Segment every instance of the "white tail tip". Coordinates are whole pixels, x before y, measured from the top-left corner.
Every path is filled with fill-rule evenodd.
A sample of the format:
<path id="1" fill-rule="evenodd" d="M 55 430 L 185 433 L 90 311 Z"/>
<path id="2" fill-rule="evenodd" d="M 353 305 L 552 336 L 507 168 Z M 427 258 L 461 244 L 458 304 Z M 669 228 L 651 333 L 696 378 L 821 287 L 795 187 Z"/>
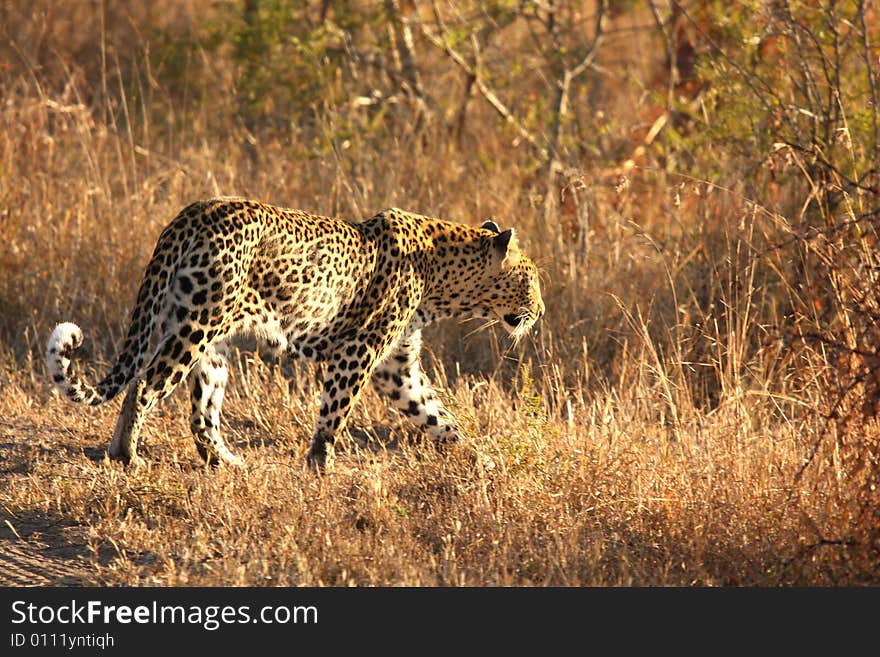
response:
<path id="1" fill-rule="evenodd" d="M 83 341 L 83 335 L 80 327 L 73 323 L 65 322 L 57 325 L 50 337 L 47 344 L 47 356 L 51 361 L 53 356 L 61 355 L 65 357 L 69 357 L 70 353 L 81 345 Z"/>

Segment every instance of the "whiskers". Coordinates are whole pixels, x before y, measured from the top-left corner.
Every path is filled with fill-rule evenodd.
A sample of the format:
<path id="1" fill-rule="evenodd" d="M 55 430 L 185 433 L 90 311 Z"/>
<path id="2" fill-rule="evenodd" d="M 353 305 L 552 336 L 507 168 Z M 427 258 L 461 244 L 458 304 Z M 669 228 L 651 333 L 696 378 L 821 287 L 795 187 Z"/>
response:
<path id="1" fill-rule="evenodd" d="M 530 311 L 524 309 L 517 317 L 518 318 L 518 322 L 515 328 L 510 331 L 510 337 L 514 346 L 517 346 L 523 338 L 529 335 L 531 329 L 536 322 L 537 316 L 532 314 Z"/>
<path id="2" fill-rule="evenodd" d="M 516 325 L 512 327 L 509 322 L 493 317 L 469 317 L 461 322 L 477 320 L 482 320 L 478 326 L 464 335 L 463 339 L 469 338 L 475 334 L 496 325 L 501 325 L 509 335 L 511 348 L 517 346 L 522 340 L 528 336 L 538 320 L 538 315 L 524 307 L 516 317 Z"/>
<path id="3" fill-rule="evenodd" d="M 481 319 L 486 320 L 474 329 L 466 334 L 463 339 L 469 338 L 477 333 L 493 326 L 500 323 L 497 319 L 491 318 L 470 318 L 473 319 Z"/>

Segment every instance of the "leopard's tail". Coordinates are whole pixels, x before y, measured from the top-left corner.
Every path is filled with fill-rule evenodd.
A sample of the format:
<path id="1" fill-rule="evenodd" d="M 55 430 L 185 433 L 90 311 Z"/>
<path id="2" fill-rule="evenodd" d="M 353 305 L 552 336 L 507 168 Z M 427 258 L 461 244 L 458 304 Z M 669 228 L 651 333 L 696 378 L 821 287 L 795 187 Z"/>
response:
<path id="1" fill-rule="evenodd" d="M 81 329 L 74 323 L 66 322 L 57 325 L 50 336 L 46 349 L 47 366 L 49 374 L 56 386 L 65 396 L 74 401 L 94 405 L 100 404 L 110 399 L 118 393 L 120 388 L 113 386 L 95 386 L 87 382 L 77 373 L 70 370 L 72 353 L 82 345 L 83 337 Z"/>
<path id="2" fill-rule="evenodd" d="M 177 270 L 186 245 L 180 244 L 173 238 L 176 226 L 184 218 L 183 213 L 169 225 L 160 237 L 141 284 L 131 318 L 125 342 L 110 372 L 99 382 L 95 384 L 88 382 L 76 371 L 71 369 L 71 355 L 83 344 L 83 334 L 78 325 L 68 322 L 58 324 L 53 331 L 46 346 L 47 369 L 52 380 L 61 393 L 74 402 L 97 405 L 112 399 L 132 381 L 140 370 L 147 355 L 154 330 L 161 324 L 168 312 L 166 305 L 169 286 Z"/>

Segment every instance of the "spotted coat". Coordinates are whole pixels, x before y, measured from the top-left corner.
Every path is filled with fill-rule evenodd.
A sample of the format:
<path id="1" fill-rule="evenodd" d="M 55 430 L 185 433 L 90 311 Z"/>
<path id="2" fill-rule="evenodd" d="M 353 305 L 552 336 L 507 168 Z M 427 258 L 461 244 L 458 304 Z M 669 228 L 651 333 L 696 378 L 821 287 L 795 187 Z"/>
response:
<path id="1" fill-rule="evenodd" d="M 477 227 L 429 218 L 392 208 L 360 223 L 275 207 L 247 199 L 226 197 L 197 202 L 182 210 L 161 234 L 141 283 L 123 347 L 112 370 L 98 383 L 88 383 L 71 366 L 72 353 L 83 343 L 82 331 L 73 323 L 58 324 L 47 343 L 47 368 L 56 386 L 71 400 L 94 405 L 103 403 L 128 388 L 109 448 L 111 457 L 137 462 L 138 435 L 147 412 L 186 378 L 191 394 L 191 427 L 200 455 L 209 463 L 241 464 L 241 459 L 228 448 L 219 431 L 222 401 L 228 377 L 224 348 L 227 340 L 237 334 L 254 334 L 274 350 L 325 363 L 323 393 L 307 462 L 321 469 L 332 455 L 332 446 L 366 384 L 370 381 L 435 441 L 457 440 L 458 427 L 433 390 L 419 362 L 422 327 L 437 319 L 483 317 L 497 320 L 518 340 L 544 313 L 536 266 L 520 251 L 512 229 L 501 232 L 492 221 Z"/>

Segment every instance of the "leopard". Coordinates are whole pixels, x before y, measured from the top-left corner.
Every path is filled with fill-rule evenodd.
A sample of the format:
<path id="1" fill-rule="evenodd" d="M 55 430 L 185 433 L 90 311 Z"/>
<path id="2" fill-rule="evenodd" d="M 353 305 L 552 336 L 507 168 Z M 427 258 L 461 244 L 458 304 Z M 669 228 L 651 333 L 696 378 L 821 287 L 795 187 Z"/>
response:
<path id="1" fill-rule="evenodd" d="M 308 467 L 321 472 L 333 462 L 335 441 L 345 430 L 354 406 L 369 383 L 436 445 L 455 443 L 463 436 L 454 414 L 447 410 L 421 364 L 422 329 L 437 320 L 482 318 L 504 327 L 514 344 L 526 336 L 545 313 L 538 267 L 521 249 L 513 227 L 502 231 L 494 220 L 484 221 L 479 227 L 389 208 L 364 221 L 323 216 L 242 197 L 217 197 L 192 203 L 180 211 L 159 236 L 139 286 L 122 346 L 108 373 L 96 383 L 88 381 L 73 360 L 85 340 L 81 328 L 73 322 L 57 323 L 46 345 L 47 372 L 58 391 L 70 401 L 91 405 L 103 404 L 127 389 L 106 454 L 126 464 L 143 464 L 137 448 L 147 414 L 185 380 L 191 397 L 190 427 L 199 456 L 208 465 L 244 466 L 244 460 L 227 444 L 220 432 L 222 403 L 229 378 L 229 344 L 237 336 L 253 336 L 272 353 L 317 362 L 324 372 L 320 404 L 305 462 Z"/>

